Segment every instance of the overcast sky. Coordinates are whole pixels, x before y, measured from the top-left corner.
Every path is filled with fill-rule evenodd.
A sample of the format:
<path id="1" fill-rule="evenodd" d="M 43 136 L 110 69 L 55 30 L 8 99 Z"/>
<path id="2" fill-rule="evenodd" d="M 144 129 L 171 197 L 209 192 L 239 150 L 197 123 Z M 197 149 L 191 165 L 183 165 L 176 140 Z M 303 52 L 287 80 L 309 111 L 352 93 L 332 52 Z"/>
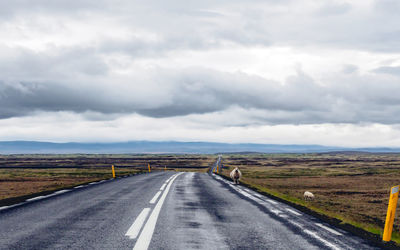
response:
<path id="1" fill-rule="evenodd" d="M 353 0 L 349 1 L 291 0 L 151 1 L 113 0 L 14 0 L 0 2 L 0 140 L 21 140 L 97 142 L 151 140 L 203 141 L 334 145 L 341 146 L 400 146 L 400 0 Z"/>

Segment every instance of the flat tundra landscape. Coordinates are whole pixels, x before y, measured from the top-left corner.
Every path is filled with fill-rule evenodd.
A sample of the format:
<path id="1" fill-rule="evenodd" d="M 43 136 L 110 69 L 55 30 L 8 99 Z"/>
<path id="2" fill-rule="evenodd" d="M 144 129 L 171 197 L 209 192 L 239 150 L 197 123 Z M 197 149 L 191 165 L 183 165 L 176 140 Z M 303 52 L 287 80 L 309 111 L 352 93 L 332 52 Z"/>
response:
<path id="1" fill-rule="evenodd" d="M 130 177 L 132 181 L 124 181 L 128 187 L 110 183 L 117 191 L 119 186 L 123 195 L 140 196 L 139 189 L 129 189 L 128 185 L 136 185 L 136 180 L 146 180 L 154 186 L 161 185 L 162 179 L 169 180 L 173 172 L 197 172 L 197 175 L 176 175 L 177 180 L 182 186 L 171 186 L 172 194 L 164 197 L 170 205 L 168 211 L 180 218 L 176 221 L 164 216 L 161 210 L 160 218 L 182 231 L 182 236 L 188 232 L 200 233 L 205 237 L 209 233 L 217 234 L 218 227 L 226 227 L 234 220 L 235 209 L 239 211 L 249 209 L 246 204 L 235 207 L 235 199 L 241 198 L 261 208 L 260 217 L 278 216 L 284 225 L 301 229 L 306 232 L 305 238 L 310 237 L 318 243 L 334 249 L 342 243 L 326 243 L 330 236 L 321 240 L 310 223 L 317 219 L 312 218 L 297 222 L 284 215 L 280 211 L 289 211 L 290 216 L 308 218 L 299 211 L 260 195 L 254 191 L 286 201 L 299 207 L 333 219 L 340 224 L 349 225 L 375 234 L 377 239 L 381 238 L 385 220 L 390 188 L 400 181 L 400 156 L 396 154 L 379 154 L 345 152 L 325 154 L 225 154 L 220 158 L 216 155 L 73 155 L 9 155 L 0 157 L 0 204 L 3 212 L 12 211 L 6 208 L 22 202 L 29 211 L 30 201 L 48 203 L 54 198 L 42 194 L 63 189 L 61 193 L 73 190 L 75 186 L 85 187 L 85 184 L 112 179 L 111 165 L 115 165 L 116 177 L 123 177 L 145 173 L 147 177 Z M 228 179 L 230 171 L 237 166 L 243 174 L 240 183 L 248 188 L 243 188 L 217 176 L 208 174 L 220 161 L 223 166 L 220 174 Z M 181 209 L 192 211 L 202 211 L 198 221 L 187 218 L 188 222 L 184 225 L 185 230 L 176 225 L 185 213 L 180 214 Z M 392 240 L 399 242 L 399 217 L 397 213 Z M 365 246 L 360 239 L 354 239 L 354 246 L 343 243 L 349 249 Z M 303 195 L 305 191 L 311 191 L 315 196 L 314 200 L 305 201 Z M 151 205 L 156 202 L 165 186 L 150 200 Z M 327 228 L 325 221 L 316 221 L 317 228 Z M 344 230 L 327 229 L 337 235 L 345 235 Z M 238 196 L 227 201 L 223 194 Z M 227 218 L 220 217 L 230 209 L 233 209 Z M 222 248 L 225 243 L 219 238 L 215 238 Z M 186 200 L 179 200 L 184 189 Z M 128 215 L 144 220 L 143 215 Z M 152 190 L 151 192 L 143 191 L 150 199 Z M 214 226 L 213 215 L 219 224 Z M 17 206 L 17 214 L 24 206 Z M 144 212 L 148 213 L 152 208 L 144 208 Z M 211 179 L 219 180 L 221 184 L 214 183 Z M 102 190 L 96 194 L 100 200 Z M 84 194 L 90 196 L 90 188 Z M 162 244 L 156 240 L 152 245 Z M 202 223 L 206 223 L 208 228 L 203 228 Z M 160 228 L 169 228 L 164 223 Z M 151 175 L 147 174 L 151 165 Z M 79 199 L 71 194 L 73 200 Z M 97 205 L 88 203 L 88 207 Z M 37 243 L 39 247 L 45 241 Z M 195 247 L 189 244 L 183 247 Z M 332 241 L 341 240 L 333 237 Z M 50 203 L 49 207 L 58 205 Z M 263 239 L 265 245 L 269 240 Z M 267 202 L 274 207 L 266 206 Z M 306 249 L 308 243 L 303 242 Z M 109 205 L 112 210 L 112 201 Z M 138 214 L 141 208 L 137 207 Z M 16 242 L 13 247 L 19 246 Z"/>
<path id="2" fill-rule="evenodd" d="M 223 165 L 230 170 L 238 166 L 243 174 L 242 182 L 261 191 L 272 194 L 281 198 L 309 208 L 313 210 L 356 226 L 377 234 L 381 235 L 383 231 L 391 187 L 400 184 L 400 154 L 381 154 L 344 152 L 346 153 L 308 154 L 268 154 L 234 155 L 224 156 Z M 396 214 L 392 239 L 399 241 L 400 212 Z M 309 202 L 305 201 L 303 195 L 305 191 L 310 191 L 315 195 L 315 199 Z M 224 175 L 229 176 L 229 171 L 223 171 Z"/>
<path id="3" fill-rule="evenodd" d="M 0 205 L 8 205 L 20 200 L 15 197 L 34 195 L 34 193 L 43 192 L 76 186 L 81 184 L 110 178 L 112 177 L 111 166 L 114 165 L 117 176 L 121 176 L 139 173 L 148 171 L 148 163 L 154 171 L 163 170 L 172 170 L 179 169 L 179 171 L 199 171 L 206 172 L 208 168 L 215 160 L 215 156 L 201 155 L 4 155 L 0 157 Z"/>

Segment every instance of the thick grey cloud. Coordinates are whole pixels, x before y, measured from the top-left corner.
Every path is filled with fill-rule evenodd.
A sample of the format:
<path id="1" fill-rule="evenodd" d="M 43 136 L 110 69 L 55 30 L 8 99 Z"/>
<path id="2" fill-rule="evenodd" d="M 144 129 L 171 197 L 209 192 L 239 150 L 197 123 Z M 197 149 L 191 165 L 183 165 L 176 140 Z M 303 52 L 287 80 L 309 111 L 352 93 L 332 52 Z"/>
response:
<path id="1" fill-rule="evenodd" d="M 90 0 L 73 1 L 57 0 L 38 0 L 33 2 L 28 0 L 17 0 L 13 1 L 0 1 L 0 18 L 10 18 L 17 17 L 20 15 L 25 15 L 28 13 L 32 14 L 39 15 L 56 12 L 60 14 L 65 13 L 78 13 L 81 11 L 98 11 L 106 7 L 106 1 L 100 0 L 96 1 Z"/>
<path id="2" fill-rule="evenodd" d="M 378 73 L 391 74 L 393 75 L 400 76 L 400 67 L 382 66 L 384 67 L 380 67 L 374 70 L 373 71 L 373 72 Z"/>
<path id="3" fill-rule="evenodd" d="M 250 122 L 257 122 L 271 124 L 345 123 L 374 122 L 391 124 L 400 122 L 400 111 L 396 108 L 400 105 L 399 86 L 389 78 L 372 75 L 345 74 L 342 78 L 333 80 L 341 80 L 338 84 L 319 85 L 312 78 L 301 72 L 289 78 L 284 84 L 241 73 L 227 73 L 201 68 L 189 68 L 182 70 L 172 70 L 158 69 L 150 72 L 151 78 L 129 79 L 137 85 L 128 85 L 124 82 L 117 83 L 97 82 L 76 84 L 60 83 L 32 83 L 22 82 L 12 83 L 0 82 L 0 113 L 2 118 L 27 115 L 39 111 L 70 111 L 80 113 L 91 111 L 111 115 L 122 113 L 138 113 L 146 116 L 155 117 L 183 116 L 191 114 L 202 114 L 226 110 L 231 108 L 238 107 L 248 110 L 249 114 L 254 113 L 252 119 L 237 117 L 245 123 Z M 149 90 L 146 86 L 151 86 Z"/>
<path id="4" fill-rule="evenodd" d="M 200 53 L 227 49 L 249 49 L 290 47 L 307 53 L 317 48 L 336 51 L 348 50 L 371 53 L 382 52 L 396 57 L 400 47 L 400 33 L 398 29 L 400 5 L 395 1 L 374 1 L 364 5 L 350 1 L 346 3 L 335 1 L 181 1 L 92 1 L 18 0 L 0 2 L 0 89 L 0 118 L 31 115 L 37 112 L 69 111 L 79 113 L 91 111 L 113 117 L 119 114 L 137 113 L 151 117 L 166 117 L 221 112 L 236 108 L 248 110 L 250 117 L 237 117 L 245 125 L 251 122 L 262 124 L 345 123 L 373 122 L 391 124 L 400 122 L 397 78 L 400 73 L 398 66 L 382 66 L 366 73 L 361 72 L 362 66 L 350 60 L 341 62 L 344 66 L 340 72 L 321 80 L 300 70 L 282 82 L 234 70 L 226 71 L 211 68 L 206 64 L 188 67 L 183 63 L 195 52 Z M 169 68 L 157 65 L 157 58 L 174 60 L 180 56 L 183 64 L 176 63 Z M 273 75 L 272 69 L 264 68 L 266 72 Z M 216 59 L 211 57 L 204 61 Z"/>
<path id="5" fill-rule="evenodd" d="M 75 79 L 81 75 L 92 76 L 107 75 L 108 67 L 100 54 L 96 53 L 94 49 L 81 47 L 70 47 L 68 48 L 60 48 L 52 50 L 51 53 L 41 52 L 36 52 L 31 50 L 15 48 L 13 49 L 8 49 L 9 53 L 13 55 L 7 58 L 4 56 L 0 61 L 0 71 L 2 80 L 10 79 L 18 81 L 49 81 L 54 80 L 58 81 L 66 79 Z"/>
<path id="6" fill-rule="evenodd" d="M 300 46 L 317 46 L 343 48 L 368 51 L 399 52 L 400 34 L 397 27 L 400 20 L 399 12 L 400 8 L 397 0 L 378 0 L 365 5 L 350 1 L 346 3 L 335 1 L 257 1 L 168 1 L 168 3 L 161 1 L 95 1 L 91 0 L 79 1 L 57 1 L 43 0 L 39 1 L 17 0 L 15 1 L 3 1 L 0 6 L 0 14 L 9 22 L 24 20 L 30 22 L 46 17 L 50 23 L 60 22 L 60 18 L 69 19 L 86 23 L 91 20 L 99 19 L 106 23 L 113 22 L 121 27 L 131 31 L 131 36 L 120 40 L 110 41 L 103 45 L 104 49 L 120 51 L 125 48 L 125 53 L 143 51 L 152 51 L 152 55 L 161 50 L 175 50 L 181 48 L 202 49 L 212 47 L 220 47 L 228 42 L 244 45 L 252 45 L 269 46 L 273 45 Z M 157 35 L 157 39 L 152 42 L 140 40 L 135 34 L 140 29 Z M 103 34 L 112 34 L 115 30 L 104 25 Z"/>

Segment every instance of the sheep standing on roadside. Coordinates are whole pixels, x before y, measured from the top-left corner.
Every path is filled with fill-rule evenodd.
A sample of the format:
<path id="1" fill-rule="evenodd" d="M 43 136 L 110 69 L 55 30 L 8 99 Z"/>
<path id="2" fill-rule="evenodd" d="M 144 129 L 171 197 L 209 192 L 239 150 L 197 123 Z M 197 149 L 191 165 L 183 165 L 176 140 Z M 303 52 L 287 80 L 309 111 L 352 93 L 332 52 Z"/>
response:
<path id="1" fill-rule="evenodd" d="M 242 174 L 240 170 L 236 167 L 230 174 L 231 179 L 233 180 L 234 184 L 239 184 L 239 181 L 242 176 Z"/>
<path id="2" fill-rule="evenodd" d="M 310 201 L 314 200 L 314 196 L 315 198 L 314 194 L 308 191 L 305 191 L 304 194 L 304 199 L 307 201 L 311 200 Z"/>

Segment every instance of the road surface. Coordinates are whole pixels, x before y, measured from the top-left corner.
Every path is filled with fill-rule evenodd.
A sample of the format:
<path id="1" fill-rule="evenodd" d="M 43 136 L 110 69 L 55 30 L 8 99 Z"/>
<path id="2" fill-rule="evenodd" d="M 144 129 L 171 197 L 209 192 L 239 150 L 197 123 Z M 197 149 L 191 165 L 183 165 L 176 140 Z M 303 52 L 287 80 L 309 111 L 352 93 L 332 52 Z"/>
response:
<path id="1" fill-rule="evenodd" d="M 309 249 L 375 249 L 359 238 L 341 230 L 328 225 L 287 205 L 268 198 L 212 174 L 196 173 L 156 172 L 106 181 L 59 192 L 51 196 L 39 197 L 13 207 L 0 207 L 0 249 L 6 249 Z"/>

